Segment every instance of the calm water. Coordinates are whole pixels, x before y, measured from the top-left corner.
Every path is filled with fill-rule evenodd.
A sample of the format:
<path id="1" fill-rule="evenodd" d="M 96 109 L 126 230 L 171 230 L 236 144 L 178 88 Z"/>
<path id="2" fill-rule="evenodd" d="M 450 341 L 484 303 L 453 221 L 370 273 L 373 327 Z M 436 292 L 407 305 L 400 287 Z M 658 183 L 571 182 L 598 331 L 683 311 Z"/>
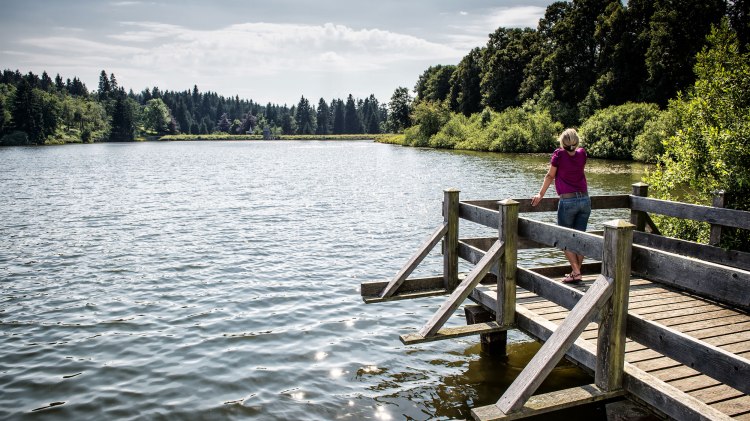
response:
<path id="1" fill-rule="evenodd" d="M 0 419 L 93 419 L 448 419 L 469 417 L 469 408 L 494 402 L 539 346 L 520 334 L 511 334 L 513 354 L 507 362 L 482 354 L 475 337 L 409 347 L 401 345 L 397 335 L 420 328 L 442 303 L 443 297 L 365 306 L 359 297 L 359 283 L 391 277 L 441 221 L 442 189 L 457 186 L 464 200 L 530 196 L 539 189 L 548 157 L 453 152 L 407 148 L 363 142 L 214 142 L 75 145 L 35 148 L 0 148 Z M 644 169 L 633 164 L 589 161 L 589 182 L 592 193 L 628 193 Z M 563 364 L 542 387 L 547 390 L 591 381 L 573 366 Z M 560 253 L 521 254 L 523 264 L 561 262 Z M 437 274 L 441 267 L 441 256 L 433 252 L 418 274 Z M 462 236 L 493 234 L 468 225 L 461 227 Z M 623 213 L 593 214 L 594 225 Z M 464 323 L 461 310 L 449 323 Z"/>

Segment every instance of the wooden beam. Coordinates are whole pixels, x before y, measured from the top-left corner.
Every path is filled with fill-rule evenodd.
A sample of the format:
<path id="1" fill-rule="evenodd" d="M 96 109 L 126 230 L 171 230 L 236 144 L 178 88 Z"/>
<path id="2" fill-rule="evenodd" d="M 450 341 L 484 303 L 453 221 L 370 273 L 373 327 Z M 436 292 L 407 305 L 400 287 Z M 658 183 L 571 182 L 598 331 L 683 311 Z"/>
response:
<path id="1" fill-rule="evenodd" d="M 506 391 L 496 404 L 501 411 L 506 414 L 520 409 L 565 354 L 568 349 L 590 322 L 593 315 L 597 313 L 610 297 L 613 289 L 613 280 L 600 275 L 584 296 L 571 311 L 569 315 L 548 339 L 520 374 Z"/>
<path id="2" fill-rule="evenodd" d="M 598 195 L 596 196 L 591 196 L 592 209 L 604 209 L 629 208 L 630 204 L 629 195 Z M 519 202 L 519 213 L 553 212 L 557 210 L 559 198 L 545 198 L 536 206 L 531 207 L 531 199 L 525 198 L 513 198 L 512 200 Z M 475 207 L 485 208 L 494 211 L 498 210 L 497 204 L 499 200 L 470 200 L 460 202 Z"/>
<path id="3" fill-rule="evenodd" d="M 696 258 L 714 263 L 739 268 L 745 270 L 750 271 L 750 253 L 733 250 L 726 250 L 722 248 L 674 238 L 640 232 L 634 232 L 634 243 L 639 245 L 685 256 Z"/>
<path id="4" fill-rule="evenodd" d="M 564 250 L 569 250 L 597 260 L 601 260 L 603 237 L 592 234 L 526 218 L 519 217 L 518 226 L 519 237 L 528 238 L 551 247 L 555 247 Z"/>
<path id="5" fill-rule="evenodd" d="M 479 334 L 483 334 L 506 331 L 513 326 L 502 326 L 494 321 L 492 322 L 470 324 L 463 326 L 439 329 L 433 336 L 425 337 L 418 333 L 405 334 L 400 336 L 400 341 L 406 345 L 411 345 L 421 343 L 455 338 Z"/>
<path id="6" fill-rule="evenodd" d="M 498 240 L 478 264 L 450 295 L 440 308 L 426 324 L 420 329 L 419 334 L 424 337 L 428 337 L 434 335 L 443 325 L 452 314 L 461 304 L 489 271 L 492 266 L 503 252 L 504 248 L 504 244 Z"/>
<path id="7" fill-rule="evenodd" d="M 622 390 L 607 392 L 600 389 L 595 385 L 591 384 L 583 386 L 566 389 L 533 396 L 517 411 L 507 414 L 503 413 L 496 405 L 490 405 L 471 409 L 472 417 L 476 420 L 483 421 L 506 420 L 514 420 L 529 417 L 586 404 L 602 401 L 623 396 L 626 392 Z"/>
<path id="8" fill-rule="evenodd" d="M 458 247 L 458 256 L 463 259 L 472 264 L 476 265 L 486 253 L 484 250 L 468 243 L 464 242 L 463 240 L 459 240 Z"/>
<path id="9" fill-rule="evenodd" d="M 448 224 L 444 223 L 439 227 L 438 227 L 426 241 L 420 246 L 418 250 L 394 277 L 384 289 L 381 294 L 381 298 L 388 298 L 396 292 L 401 285 L 406 279 L 423 260 L 448 231 Z"/>
<path id="10" fill-rule="evenodd" d="M 400 291 L 388 297 L 384 298 L 379 296 L 369 297 L 363 297 L 364 304 L 372 304 L 384 302 L 413 299 L 446 295 L 450 292 L 441 286 L 440 288 L 430 290 L 412 291 L 410 292 Z"/>
<path id="11" fill-rule="evenodd" d="M 432 276 L 434 277 L 411 278 L 404 281 L 399 289 L 399 293 L 416 292 L 427 290 L 431 290 L 444 289 L 443 280 L 443 276 Z M 360 284 L 361 296 L 364 298 L 381 298 L 382 291 L 389 283 L 389 281 L 372 281 L 370 282 L 364 282 Z"/>
<path id="12" fill-rule="evenodd" d="M 482 225 L 496 229 L 498 223 L 499 213 L 497 210 L 493 210 L 483 207 L 470 204 L 463 202 L 459 202 L 459 214 L 460 218 Z"/>
<path id="13" fill-rule="evenodd" d="M 634 210 L 655 213 L 663 215 L 706 222 L 715 225 L 719 225 L 750 230 L 750 212 L 731 209 L 717 208 L 710 206 L 697 205 L 635 196 L 630 196 L 630 208 Z"/>

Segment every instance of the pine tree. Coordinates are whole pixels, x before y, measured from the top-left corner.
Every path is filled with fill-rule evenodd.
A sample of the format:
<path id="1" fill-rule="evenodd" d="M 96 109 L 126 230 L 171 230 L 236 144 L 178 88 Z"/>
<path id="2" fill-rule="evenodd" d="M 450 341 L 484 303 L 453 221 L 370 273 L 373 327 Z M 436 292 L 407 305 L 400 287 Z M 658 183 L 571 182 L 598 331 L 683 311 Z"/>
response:
<path id="1" fill-rule="evenodd" d="M 99 80 L 98 91 L 98 97 L 101 102 L 109 98 L 109 95 L 111 91 L 111 86 L 105 70 L 102 70 L 100 74 Z"/>
<path id="2" fill-rule="evenodd" d="M 316 129 L 315 133 L 319 135 L 325 135 L 330 134 L 331 129 L 330 124 L 330 109 L 328 105 L 324 99 L 320 98 L 317 110 L 317 122 Z"/>
<path id="3" fill-rule="evenodd" d="M 363 131 L 361 118 L 357 110 L 353 96 L 349 93 L 346 104 L 345 109 L 345 133 L 350 134 L 355 134 L 362 133 Z"/>

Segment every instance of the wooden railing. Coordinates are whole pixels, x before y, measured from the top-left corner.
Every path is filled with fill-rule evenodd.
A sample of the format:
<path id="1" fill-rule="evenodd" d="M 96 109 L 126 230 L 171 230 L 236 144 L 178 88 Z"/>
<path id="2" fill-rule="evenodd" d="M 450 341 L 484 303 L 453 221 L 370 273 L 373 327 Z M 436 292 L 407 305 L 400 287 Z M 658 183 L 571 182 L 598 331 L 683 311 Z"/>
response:
<path id="1" fill-rule="evenodd" d="M 712 299 L 739 309 L 750 310 L 750 254 L 660 236 L 648 213 L 653 213 L 708 222 L 719 232 L 721 226 L 750 229 L 750 212 L 664 201 L 647 198 L 647 186 L 639 183 L 633 186 L 633 195 L 591 196 L 592 209 L 630 208 L 630 222 L 620 220 L 605 223 L 603 235 L 578 231 L 522 217 L 518 213 L 555 211 L 559 199 L 543 199 L 538 206 L 532 207 L 529 199 L 494 201 L 458 201 L 459 192 L 452 189 L 444 192 L 443 222 L 397 275 L 389 281 L 362 284 L 362 293 L 366 303 L 447 294 L 448 299 L 418 332 L 400 336 L 403 343 L 410 344 L 475 334 L 498 334 L 516 326 L 516 285 L 571 310 L 569 316 L 547 339 L 544 345 L 516 380 L 495 405 L 474 409 L 474 416 L 480 419 L 502 418 L 510 414 L 517 417 L 549 411 L 561 402 L 549 403 L 549 396 L 531 397 L 535 390 L 571 346 L 588 323 L 595 320 L 599 323 L 595 384 L 569 391 L 564 407 L 623 394 L 623 379 L 633 375 L 624 370 L 625 331 L 629 338 L 750 395 L 750 365 L 747 360 L 664 326 L 627 312 L 629 278 L 632 274 Z M 541 272 L 517 267 L 517 249 L 551 247 L 572 251 L 598 261 L 601 274 L 585 294 L 551 279 Z M 479 284 L 494 279 L 497 284 L 497 297 L 494 303 L 495 321 L 454 328 L 442 328 L 449 316 L 468 298 L 480 302 L 485 298 L 476 291 Z M 408 279 L 409 275 L 442 237 L 444 268 L 442 276 Z M 498 229 L 498 237 L 464 239 L 458 238 L 458 219 Z M 475 268 L 462 280 L 458 273 L 458 258 L 476 264 Z M 639 380 L 632 377 L 634 386 Z"/>

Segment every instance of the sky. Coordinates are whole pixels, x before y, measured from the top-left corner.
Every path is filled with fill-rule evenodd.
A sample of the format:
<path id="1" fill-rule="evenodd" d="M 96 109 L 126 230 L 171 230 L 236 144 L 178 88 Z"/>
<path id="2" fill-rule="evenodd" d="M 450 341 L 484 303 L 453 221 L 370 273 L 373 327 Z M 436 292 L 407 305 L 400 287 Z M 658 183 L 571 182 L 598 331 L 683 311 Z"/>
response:
<path id="1" fill-rule="evenodd" d="M 201 92 L 212 91 L 224 96 L 236 96 L 256 102 L 295 105 L 303 95 L 315 105 L 320 98 L 364 98 L 373 93 L 380 102 L 388 102 L 395 89 L 402 86 L 412 90 L 419 76 L 431 65 L 456 64 L 473 48 L 485 45 L 489 34 L 499 27 L 535 27 L 551 0 L 460 0 L 380 0 L 314 1 L 292 0 L 216 0 L 212 1 L 180 0 L 132 1 L 84 0 L 0 0 L 0 68 L 40 74 L 45 70 L 53 78 L 59 73 L 64 79 L 78 77 L 92 90 L 97 89 L 100 72 L 114 73 L 119 85 L 137 92 L 156 86 L 163 90 L 184 91 L 196 85 Z"/>

